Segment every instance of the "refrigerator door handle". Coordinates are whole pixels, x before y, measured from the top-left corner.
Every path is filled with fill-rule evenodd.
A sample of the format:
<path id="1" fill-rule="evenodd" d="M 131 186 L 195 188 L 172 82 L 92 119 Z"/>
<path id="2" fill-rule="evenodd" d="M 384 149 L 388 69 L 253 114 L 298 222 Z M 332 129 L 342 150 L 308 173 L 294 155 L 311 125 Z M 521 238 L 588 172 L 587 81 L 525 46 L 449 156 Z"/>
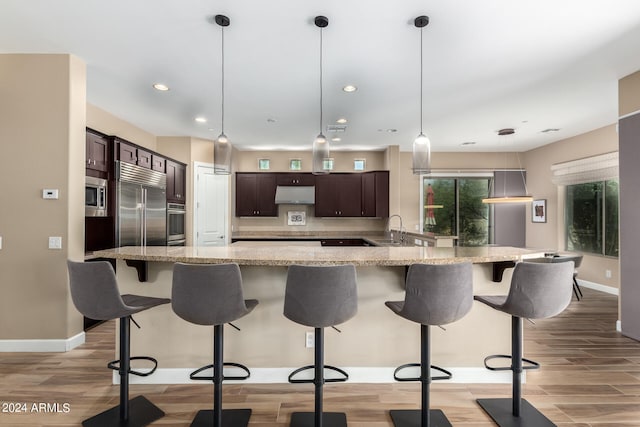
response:
<path id="1" fill-rule="evenodd" d="M 141 219 L 141 238 L 142 246 L 146 246 L 146 232 L 145 228 L 146 220 L 146 211 L 145 207 L 147 202 L 147 192 L 146 188 L 142 188 L 142 200 Z"/>

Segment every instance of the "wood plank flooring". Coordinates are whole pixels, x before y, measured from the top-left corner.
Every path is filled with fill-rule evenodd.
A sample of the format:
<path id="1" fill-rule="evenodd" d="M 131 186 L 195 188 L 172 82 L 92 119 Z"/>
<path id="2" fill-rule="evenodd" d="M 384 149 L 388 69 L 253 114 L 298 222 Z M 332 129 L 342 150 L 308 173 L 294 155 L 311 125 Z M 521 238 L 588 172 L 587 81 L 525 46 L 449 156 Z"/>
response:
<path id="1" fill-rule="evenodd" d="M 617 297 L 584 288 L 584 300 L 574 301 L 564 313 L 556 318 L 538 321 L 535 325 L 525 322 L 525 356 L 541 362 L 542 368 L 538 371 L 529 371 L 523 394 L 529 401 L 557 424 L 564 427 L 623 427 L 640 426 L 640 343 L 624 337 L 615 331 L 617 315 Z M 66 353 L 0 353 L 0 411 L 9 410 L 8 402 L 27 404 L 27 413 L 0 412 L 0 426 L 78 426 L 82 420 L 118 403 L 118 387 L 111 384 L 111 371 L 106 369 L 106 362 L 113 358 L 115 322 L 108 322 L 88 332 L 86 344 Z M 412 383 L 389 384 L 328 384 L 325 388 L 325 411 L 346 411 L 350 427 L 392 427 L 388 409 L 413 409 L 419 406 L 419 385 Z M 224 403 L 227 408 L 253 408 L 250 427 L 287 427 L 291 412 L 313 409 L 313 385 L 270 384 L 224 385 Z M 439 382 L 432 385 L 432 406 L 444 410 L 454 426 L 485 427 L 494 425 L 474 401 L 479 397 L 510 397 L 511 385 L 481 384 L 449 384 Z M 212 407 L 212 384 L 183 385 L 131 385 L 131 397 L 143 394 L 166 412 L 166 416 L 153 424 L 161 426 L 188 426 L 197 411 Z M 32 404 L 60 404 L 34 411 Z"/>

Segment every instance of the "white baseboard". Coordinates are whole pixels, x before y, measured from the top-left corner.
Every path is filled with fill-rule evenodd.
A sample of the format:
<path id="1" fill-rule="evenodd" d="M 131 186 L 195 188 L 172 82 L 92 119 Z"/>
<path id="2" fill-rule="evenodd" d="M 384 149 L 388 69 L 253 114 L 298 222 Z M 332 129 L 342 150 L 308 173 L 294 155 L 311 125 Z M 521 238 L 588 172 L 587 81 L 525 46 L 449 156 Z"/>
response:
<path id="1" fill-rule="evenodd" d="M 0 352 L 64 352 L 69 351 L 85 342 L 85 332 L 80 333 L 67 339 L 49 339 L 5 340 L 0 340 Z"/>
<path id="2" fill-rule="evenodd" d="M 451 380 L 445 381 L 449 383 L 511 383 L 512 373 L 508 371 L 497 372 L 479 368 L 459 367 L 461 368 L 447 368 L 453 375 Z M 141 377 L 130 375 L 130 384 L 184 384 L 195 383 L 202 384 L 202 381 L 193 381 L 189 379 L 189 375 L 195 368 L 193 369 L 157 369 L 155 373 L 147 377 Z M 395 367 L 350 367 L 342 369 L 349 373 L 349 383 L 395 383 L 393 376 Z M 250 377 L 243 381 L 225 381 L 225 383 L 252 384 L 283 383 L 288 383 L 288 376 L 295 368 L 252 368 Z M 113 384 L 119 384 L 119 377 L 117 371 L 113 371 Z M 204 371 L 203 375 L 211 375 L 211 371 Z M 523 384 L 526 380 L 526 373 L 523 373 Z M 435 370 L 433 375 L 438 375 Z"/>
<path id="3" fill-rule="evenodd" d="M 614 287 L 604 285 L 588 281 L 581 279 L 577 279 L 578 284 L 582 287 L 591 289 L 610 294 L 614 295 L 619 296 L 619 289 Z"/>

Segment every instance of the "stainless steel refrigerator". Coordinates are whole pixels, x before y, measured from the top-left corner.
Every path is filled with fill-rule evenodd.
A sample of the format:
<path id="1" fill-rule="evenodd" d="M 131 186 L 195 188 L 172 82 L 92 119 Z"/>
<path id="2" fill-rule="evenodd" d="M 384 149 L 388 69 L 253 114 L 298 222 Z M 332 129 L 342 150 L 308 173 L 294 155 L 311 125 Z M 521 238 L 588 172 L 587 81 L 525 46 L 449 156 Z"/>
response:
<path id="1" fill-rule="evenodd" d="M 116 217 L 116 246 L 166 246 L 166 174 L 127 163 L 118 161 L 116 167 L 117 188 L 116 193 L 117 212 Z"/>

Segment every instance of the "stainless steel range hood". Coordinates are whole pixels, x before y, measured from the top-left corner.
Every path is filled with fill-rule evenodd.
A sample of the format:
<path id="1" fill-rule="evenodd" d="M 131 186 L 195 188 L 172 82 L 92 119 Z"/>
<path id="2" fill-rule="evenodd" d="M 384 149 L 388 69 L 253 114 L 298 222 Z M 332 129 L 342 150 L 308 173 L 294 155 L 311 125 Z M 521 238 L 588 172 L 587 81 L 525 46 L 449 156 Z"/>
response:
<path id="1" fill-rule="evenodd" d="M 315 204 L 315 186 L 277 186 L 276 190 L 275 199 L 275 204 L 304 204 L 308 205 Z"/>

